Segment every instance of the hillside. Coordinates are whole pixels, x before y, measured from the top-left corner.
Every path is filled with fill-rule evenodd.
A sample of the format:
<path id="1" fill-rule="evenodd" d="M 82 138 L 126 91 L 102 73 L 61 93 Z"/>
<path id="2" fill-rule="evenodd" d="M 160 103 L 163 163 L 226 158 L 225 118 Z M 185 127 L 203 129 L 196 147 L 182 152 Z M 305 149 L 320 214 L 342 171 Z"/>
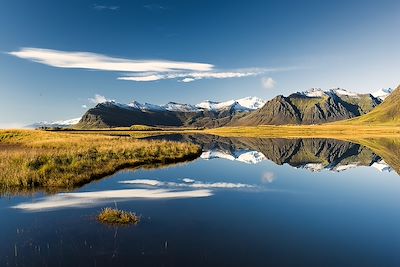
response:
<path id="1" fill-rule="evenodd" d="M 366 114 L 382 103 L 389 91 L 377 92 L 377 98 L 370 94 L 359 94 L 337 88 L 326 91 L 319 89 L 314 89 L 285 96 L 280 95 L 267 102 L 255 97 L 250 97 L 222 102 L 211 101 L 207 100 L 195 105 L 170 102 L 164 105 L 158 105 L 146 103 L 142 104 L 136 101 L 126 104 L 122 104 L 111 101 L 101 103 L 90 109 L 85 113 L 79 123 L 74 128 L 95 128 L 128 127 L 132 125 L 141 125 L 171 127 L 186 127 L 211 128 L 228 126 L 287 125 L 285 124 L 306 125 L 319 124 L 354 118 Z"/>
<path id="2" fill-rule="evenodd" d="M 269 125 L 302 124 L 318 124 L 348 119 L 360 116 L 369 112 L 379 105 L 383 101 L 369 94 L 357 94 L 346 91 L 342 89 L 335 89 L 328 91 L 323 91 L 319 89 L 315 89 L 310 91 L 296 93 L 292 94 L 287 97 L 280 95 L 269 101 L 260 109 L 243 116 L 234 118 L 227 126 L 246 126 Z"/>
<path id="3" fill-rule="evenodd" d="M 74 127 L 79 128 L 98 128 L 121 127 L 129 127 L 133 125 L 163 126 L 170 127 L 183 127 L 187 126 L 194 127 L 205 127 L 209 128 L 223 126 L 230 122 L 234 115 L 248 112 L 266 103 L 257 98 L 248 97 L 243 99 L 220 102 L 206 101 L 196 105 L 183 104 L 172 102 L 162 106 L 146 103 L 144 104 L 134 101 L 128 104 L 122 104 L 111 101 L 98 104 L 93 108 L 89 109 L 82 117 L 81 121 Z"/>
<path id="4" fill-rule="evenodd" d="M 400 125 L 400 85 L 386 98 L 384 102 L 375 109 L 368 113 L 358 118 L 350 120 L 344 122 L 340 122 L 340 124 L 352 124 L 356 125 L 365 124 L 388 125 Z"/>

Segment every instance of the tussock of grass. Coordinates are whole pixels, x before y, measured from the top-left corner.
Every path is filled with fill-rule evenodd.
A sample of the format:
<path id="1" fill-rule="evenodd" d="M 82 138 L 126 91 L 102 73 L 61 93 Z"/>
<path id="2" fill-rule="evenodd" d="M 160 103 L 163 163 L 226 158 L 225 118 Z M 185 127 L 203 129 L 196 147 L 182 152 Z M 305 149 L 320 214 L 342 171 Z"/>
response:
<path id="1" fill-rule="evenodd" d="M 123 224 L 121 225 L 134 224 L 138 224 L 141 218 L 134 213 L 121 210 L 117 209 L 110 208 L 108 207 L 109 208 L 104 208 L 98 216 L 97 219 L 102 223 L 110 224 L 114 225 Z"/>
<path id="2" fill-rule="evenodd" d="M 73 134 L 54 132 L 19 130 L 0 131 L 0 188 L 3 192 L 15 187 L 26 188 L 44 187 L 49 188 L 70 188 L 81 185 L 113 173 L 122 168 L 135 167 L 147 164 L 163 164 L 179 162 L 196 158 L 201 154 L 201 148 L 193 144 L 159 141 L 138 140 L 133 138 L 90 134 Z"/>

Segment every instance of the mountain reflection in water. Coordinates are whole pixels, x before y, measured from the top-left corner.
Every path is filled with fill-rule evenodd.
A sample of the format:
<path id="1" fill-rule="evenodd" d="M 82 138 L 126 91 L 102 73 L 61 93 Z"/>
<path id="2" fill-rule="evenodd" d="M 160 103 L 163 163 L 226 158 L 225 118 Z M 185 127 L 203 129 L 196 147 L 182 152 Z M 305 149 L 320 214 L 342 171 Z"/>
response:
<path id="1" fill-rule="evenodd" d="M 8 194 L 0 200 L 1 219 L 0 224 L 0 266 L 129 266 L 133 264 L 139 266 L 394 266 L 400 266 L 399 250 L 400 198 L 399 159 L 400 141 L 395 139 L 372 139 L 349 142 L 329 139 L 297 139 L 225 138 L 208 135 L 175 135 L 156 138 L 196 143 L 204 148 L 200 159 L 175 165 L 154 165 L 150 168 L 140 168 L 118 172 L 106 178 L 63 192 L 34 192 L 16 195 Z M 141 223 L 130 227 L 102 225 L 95 218 L 104 207 L 114 207 L 141 215 Z M 394 171 L 380 173 L 372 167 Z"/>
<path id="2" fill-rule="evenodd" d="M 196 135 L 177 134 L 152 137 L 150 139 L 161 139 L 174 141 L 195 143 L 201 146 L 203 150 L 201 158 L 206 159 L 211 159 L 220 158 L 230 160 L 238 161 L 249 164 L 256 164 L 265 160 L 269 160 L 274 162 L 279 165 L 288 164 L 293 167 L 298 168 L 303 168 L 315 172 L 326 170 L 338 172 L 361 166 L 370 166 L 375 168 L 380 171 L 389 171 L 396 170 L 395 166 L 390 166 L 385 159 L 368 147 L 357 143 L 333 139 L 313 138 L 302 139 L 300 138 L 250 138 L 246 137 L 240 138 L 234 138 L 222 137 L 211 135 Z"/>

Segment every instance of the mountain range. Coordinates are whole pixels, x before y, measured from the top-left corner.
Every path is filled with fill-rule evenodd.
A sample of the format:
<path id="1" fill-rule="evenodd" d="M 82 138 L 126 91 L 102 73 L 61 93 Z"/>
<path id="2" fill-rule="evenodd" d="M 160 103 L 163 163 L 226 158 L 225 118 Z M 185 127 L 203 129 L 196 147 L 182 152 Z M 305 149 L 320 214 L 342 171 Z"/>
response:
<path id="1" fill-rule="evenodd" d="M 95 128 L 128 127 L 134 125 L 142 125 L 172 127 L 204 127 L 208 128 L 224 126 L 252 126 L 266 124 L 280 125 L 285 124 L 316 124 L 349 119 L 361 116 L 371 111 L 380 104 L 392 93 L 392 89 L 383 89 L 371 94 L 362 94 L 350 92 L 341 88 L 326 90 L 312 88 L 307 91 L 294 93 L 288 96 L 280 95 L 268 101 L 255 97 L 249 97 L 221 102 L 207 100 L 194 105 L 184 103 L 170 102 L 164 105 L 158 105 L 133 101 L 127 104 L 123 104 L 113 101 L 102 102 L 90 109 L 79 119 L 61 121 L 36 123 L 28 126 L 32 128 L 45 127 L 68 127 L 72 125 L 78 128 Z"/>
<path id="2" fill-rule="evenodd" d="M 251 113 L 231 121 L 228 126 L 245 126 L 268 125 L 306 124 L 318 124 L 348 119 L 363 115 L 371 111 L 381 103 L 386 96 L 378 93 L 376 98 L 373 94 L 360 94 L 347 91 L 343 89 L 338 88 L 325 91 L 318 89 L 313 89 L 308 91 L 295 93 L 288 96 L 279 95 L 266 103 L 262 108 Z"/>
<path id="3" fill-rule="evenodd" d="M 136 101 L 126 104 L 122 104 L 111 101 L 98 104 L 93 108 L 88 110 L 83 116 L 81 121 L 75 126 L 79 128 L 98 128 L 121 127 L 128 127 L 134 125 L 165 126 L 174 127 L 217 127 L 225 125 L 237 114 L 247 113 L 263 106 L 265 101 L 256 97 L 248 97 L 240 99 L 221 102 L 216 102 L 208 100 L 195 105 L 170 102 L 164 105 L 157 105 L 146 103 L 142 104 Z"/>

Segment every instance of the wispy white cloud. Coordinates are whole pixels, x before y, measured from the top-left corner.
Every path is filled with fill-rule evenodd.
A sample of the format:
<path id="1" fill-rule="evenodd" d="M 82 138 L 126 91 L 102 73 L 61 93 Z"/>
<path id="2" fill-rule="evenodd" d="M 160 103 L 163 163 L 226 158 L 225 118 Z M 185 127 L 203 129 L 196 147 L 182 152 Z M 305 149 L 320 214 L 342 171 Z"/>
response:
<path id="1" fill-rule="evenodd" d="M 85 104 L 84 103 L 81 107 L 85 109 L 87 108 L 87 105 Z"/>
<path id="2" fill-rule="evenodd" d="M 164 77 L 166 76 L 164 75 L 159 75 L 151 74 L 153 75 L 141 76 L 127 76 L 119 77 L 116 79 L 121 80 L 131 81 L 144 82 L 155 81 L 164 79 L 168 79 Z"/>
<path id="3" fill-rule="evenodd" d="M 194 62 L 159 60 L 136 60 L 109 56 L 88 52 L 72 52 L 38 48 L 22 48 L 16 51 L 9 52 L 8 54 L 24 59 L 54 67 L 61 68 L 85 69 L 101 71 L 111 71 L 125 74 L 120 76 L 116 79 L 121 80 L 140 82 L 146 82 L 173 79 L 186 83 L 204 79 L 217 79 L 238 78 L 256 76 L 272 72 L 292 70 L 294 68 L 271 68 L 269 69 L 261 68 L 222 70 L 217 70 L 213 64 Z M 266 78 L 262 80 L 265 87 L 271 88 L 277 83 L 271 78 Z"/>
<path id="4" fill-rule="evenodd" d="M 263 77 L 261 80 L 263 87 L 267 89 L 271 89 L 275 87 L 276 83 L 277 82 L 270 77 Z"/>
<path id="5" fill-rule="evenodd" d="M 96 10 L 108 10 L 115 11 L 119 9 L 120 8 L 119 6 L 103 5 L 98 4 L 94 4 L 93 7 Z"/>
<path id="6" fill-rule="evenodd" d="M 187 83 L 195 81 L 195 79 L 193 78 L 185 78 L 180 81 L 183 82 Z"/>
<path id="7" fill-rule="evenodd" d="M 127 72 L 163 72 L 186 71 L 208 71 L 212 69 L 213 65 L 204 63 L 156 60 L 133 60 L 106 56 L 101 54 L 86 52 L 70 52 L 47 49 L 35 48 L 23 48 L 18 51 L 9 52 L 10 55 L 55 67 L 62 68 L 76 68 L 96 70 L 106 71 Z"/>
<path id="8" fill-rule="evenodd" d="M 115 100 L 108 99 L 104 96 L 97 94 L 92 98 L 88 98 L 89 102 L 96 104 L 104 103 L 106 102 L 113 101 Z"/>
<path id="9" fill-rule="evenodd" d="M 251 70 L 241 70 L 225 72 L 221 71 L 216 71 L 194 72 L 177 73 L 157 74 L 150 74 L 143 76 L 144 75 L 130 76 L 126 76 L 118 77 L 119 80 L 136 81 L 144 82 L 145 81 L 152 81 L 172 79 L 178 79 L 179 81 L 187 83 L 203 79 L 217 79 L 236 78 L 254 76 L 260 75 L 266 71 L 263 69 L 253 69 Z"/>

